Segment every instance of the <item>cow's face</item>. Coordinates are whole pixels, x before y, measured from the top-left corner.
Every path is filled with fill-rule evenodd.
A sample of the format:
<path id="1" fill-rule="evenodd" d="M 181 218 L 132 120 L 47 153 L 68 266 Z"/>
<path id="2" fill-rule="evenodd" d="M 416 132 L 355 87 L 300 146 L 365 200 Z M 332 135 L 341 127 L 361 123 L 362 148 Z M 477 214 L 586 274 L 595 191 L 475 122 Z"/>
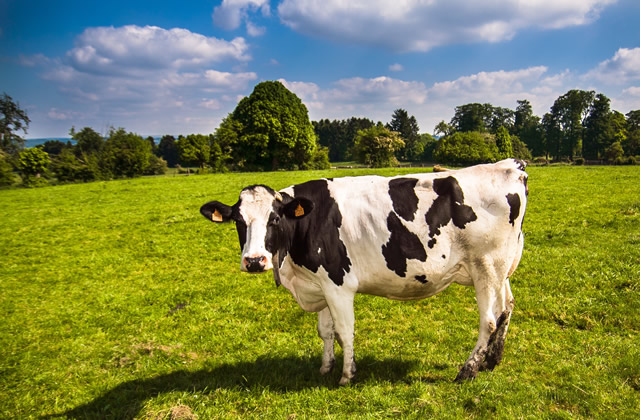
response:
<path id="1" fill-rule="evenodd" d="M 231 207 L 216 201 L 209 202 L 201 207 L 200 212 L 207 219 L 217 223 L 235 221 L 242 253 L 241 260 L 241 270 L 253 273 L 263 272 L 273 268 L 273 257 L 281 246 L 282 236 L 287 224 L 303 217 L 313 210 L 313 204 L 310 200 L 303 198 L 292 198 L 285 194 L 283 195 L 266 186 L 259 185 L 247 187 L 241 192 L 238 202 Z"/>

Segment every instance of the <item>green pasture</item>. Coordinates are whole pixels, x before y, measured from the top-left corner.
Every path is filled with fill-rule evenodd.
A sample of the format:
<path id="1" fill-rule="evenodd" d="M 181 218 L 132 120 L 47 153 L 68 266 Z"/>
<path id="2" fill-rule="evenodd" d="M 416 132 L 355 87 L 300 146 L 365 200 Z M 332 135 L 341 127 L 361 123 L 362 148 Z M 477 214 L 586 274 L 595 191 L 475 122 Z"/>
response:
<path id="1" fill-rule="evenodd" d="M 0 191 L 0 418 L 146 418 L 150 419 L 269 418 L 565 418 L 640 419 L 640 167 L 533 167 L 528 169 L 530 195 L 524 227 L 526 238 L 523 259 L 511 282 L 516 304 L 508 334 L 503 362 L 494 372 L 482 372 L 475 381 L 458 384 L 452 382 L 476 342 L 478 317 L 472 289 L 455 285 L 431 299 L 406 303 L 359 295 L 356 299 L 356 335 L 357 381 L 349 387 L 337 387 L 342 362 L 326 378 L 319 375 L 322 344 L 316 333 L 316 315 L 303 312 L 284 288 L 276 288 L 271 274 L 240 274 L 237 236 L 232 225 L 217 226 L 200 217 L 199 206 L 213 198 L 233 205 L 242 186 L 263 182 L 276 189 L 322 176 L 406 173 L 429 169 L 343 170 L 160 177 Z"/>

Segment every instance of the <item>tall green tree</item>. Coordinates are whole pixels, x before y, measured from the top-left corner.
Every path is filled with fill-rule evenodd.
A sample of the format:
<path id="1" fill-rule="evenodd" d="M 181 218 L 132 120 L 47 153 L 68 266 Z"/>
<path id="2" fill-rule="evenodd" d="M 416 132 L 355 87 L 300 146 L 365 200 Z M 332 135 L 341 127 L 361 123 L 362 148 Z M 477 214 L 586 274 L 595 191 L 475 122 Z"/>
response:
<path id="1" fill-rule="evenodd" d="M 316 137 L 308 116 L 307 108 L 294 93 L 290 92 L 283 84 L 277 81 L 268 81 L 257 84 L 251 95 L 242 99 L 224 124 L 222 138 L 225 142 L 233 138 L 232 149 L 236 166 L 242 169 L 264 169 L 269 170 L 301 168 L 309 168 L 317 150 Z M 231 135 L 228 130 L 240 130 Z"/>
<path id="2" fill-rule="evenodd" d="M 175 167 L 179 160 L 179 156 L 175 137 L 170 135 L 164 135 L 161 139 L 158 145 L 157 152 L 158 156 L 165 160 L 169 167 Z"/>
<path id="3" fill-rule="evenodd" d="M 26 111 L 20 108 L 19 104 L 13 101 L 11 97 L 4 92 L 0 100 L 0 149 L 10 155 L 16 156 L 23 149 L 25 140 L 15 133 L 21 130 L 26 134 L 30 121 Z"/>
<path id="4" fill-rule="evenodd" d="M 571 160 L 576 154 L 581 152 L 585 119 L 588 115 L 595 96 L 595 91 L 570 90 L 556 100 L 551 108 L 551 112 L 560 125 L 562 133 L 562 141 L 560 151 L 563 156 L 568 156 Z"/>
<path id="5" fill-rule="evenodd" d="M 450 123 L 455 129 L 455 131 L 462 132 L 482 132 L 487 131 L 487 127 L 491 119 L 493 107 L 489 104 L 471 103 L 456 107 L 454 115 Z"/>
<path id="6" fill-rule="evenodd" d="M 176 144 L 180 159 L 181 162 L 186 165 L 198 165 L 202 170 L 209 161 L 211 152 L 211 148 L 209 136 L 200 134 L 191 134 L 186 136 L 179 136 Z"/>
<path id="7" fill-rule="evenodd" d="M 636 156 L 640 154 L 640 110 L 632 110 L 626 114 L 626 119 L 627 139 L 625 143 L 626 148 L 628 155 Z"/>
<path id="8" fill-rule="evenodd" d="M 544 140 L 544 133 L 541 124 L 540 117 L 534 115 L 531 104 L 528 100 L 517 100 L 518 105 L 514 114 L 514 123 L 513 132 L 526 146 L 534 156 L 539 156 L 547 154 L 546 146 Z"/>
<path id="9" fill-rule="evenodd" d="M 602 157 L 605 150 L 616 140 L 615 137 L 613 122 L 613 115 L 610 109 L 610 99 L 602 94 L 597 94 L 593 101 L 588 115 L 585 119 L 582 147 L 582 156 L 587 159 L 598 159 Z"/>
<path id="10" fill-rule="evenodd" d="M 500 159 L 504 159 L 514 157 L 513 149 L 512 144 L 511 137 L 507 129 L 503 126 L 498 128 L 495 136 L 496 146 L 498 150 L 498 155 L 496 156 Z"/>
<path id="11" fill-rule="evenodd" d="M 542 125 L 544 132 L 544 140 L 546 157 L 552 156 L 558 161 L 561 157 L 561 150 L 563 134 L 557 113 L 549 112 L 542 117 Z"/>
<path id="12" fill-rule="evenodd" d="M 423 151 L 423 146 L 419 141 L 419 127 L 415 116 L 410 116 L 406 110 L 399 108 L 393 112 L 391 121 L 386 126 L 389 130 L 398 132 L 406 146 L 397 152 L 396 153 L 396 157 L 403 160 L 418 160 Z"/>
<path id="13" fill-rule="evenodd" d="M 391 166 L 396 163 L 395 152 L 404 147 L 404 142 L 398 133 L 390 130 L 381 124 L 379 124 L 371 128 L 359 131 L 357 135 L 354 147 L 354 151 L 357 161 L 373 167 L 386 167 Z"/>

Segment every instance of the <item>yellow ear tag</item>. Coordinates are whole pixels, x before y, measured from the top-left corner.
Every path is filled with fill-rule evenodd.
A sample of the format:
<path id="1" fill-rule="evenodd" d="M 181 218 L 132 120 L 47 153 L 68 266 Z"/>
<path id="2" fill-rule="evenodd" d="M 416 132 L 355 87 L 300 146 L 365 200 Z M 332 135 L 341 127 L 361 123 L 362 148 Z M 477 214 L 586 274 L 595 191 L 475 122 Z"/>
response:
<path id="1" fill-rule="evenodd" d="M 223 220 L 223 218 L 220 212 L 216 209 L 212 214 L 211 216 L 211 220 L 215 222 L 222 222 Z"/>
<path id="2" fill-rule="evenodd" d="M 303 208 L 299 203 L 297 207 L 295 210 L 294 214 L 296 217 L 300 217 L 304 215 L 305 213 Z"/>

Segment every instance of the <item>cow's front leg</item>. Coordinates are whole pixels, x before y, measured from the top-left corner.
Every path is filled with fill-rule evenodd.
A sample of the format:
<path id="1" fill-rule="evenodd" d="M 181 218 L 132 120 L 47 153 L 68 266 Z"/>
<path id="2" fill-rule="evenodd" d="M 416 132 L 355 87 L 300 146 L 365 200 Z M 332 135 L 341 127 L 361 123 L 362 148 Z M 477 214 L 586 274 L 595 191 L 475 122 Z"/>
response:
<path id="1" fill-rule="evenodd" d="M 317 328 L 319 337 L 323 340 L 324 346 L 322 359 L 322 363 L 319 374 L 324 375 L 333 370 L 335 362 L 334 345 L 335 337 L 333 320 L 329 308 L 327 307 L 318 313 L 318 324 Z"/>
<path id="2" fill-rule="evenodd" d="M 355 294 L 345 290 L 340 290 L 340 292 L 332 293 L 327 297 L 327 301 L 333 322 L 338 341 L 343 351 L 343 370 L 339 385 L 347 385 L 355 378 L 356 368 L 354 353 L 354 298 Z"/>

